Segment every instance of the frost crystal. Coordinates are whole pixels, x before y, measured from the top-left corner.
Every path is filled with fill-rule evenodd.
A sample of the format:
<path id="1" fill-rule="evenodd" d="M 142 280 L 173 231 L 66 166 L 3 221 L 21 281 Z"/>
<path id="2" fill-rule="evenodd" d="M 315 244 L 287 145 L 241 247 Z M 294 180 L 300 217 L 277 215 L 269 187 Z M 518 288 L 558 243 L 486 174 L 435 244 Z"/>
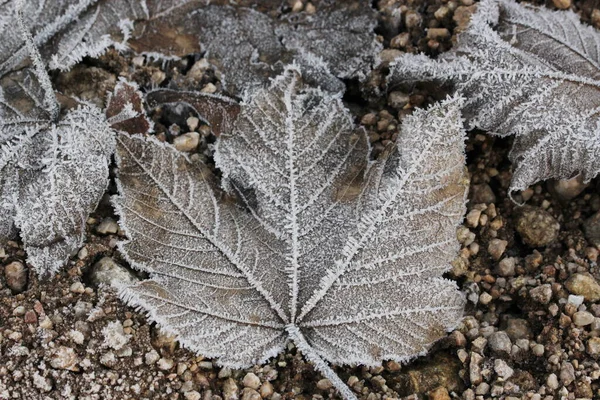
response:
<path id="1" fill-rule="evenodd" d="M 311 16 L 305 12 L 285 14 L 278 19 L 267 13 L 254 8 L 216 4 L 200 7 L 186 7 L 147 24 L 146 34 L 150 39 L 132 40 L 131 47 L 138 52 L 144 52 L 180 55 L 186 52 L 200 52 L 193 46 L 200 44 L 210 60 L 221 70 L 225 89 L 234 95 L 251 92 L 282 71 L 284 65 L 295 60 L 304 66 L 306 80 L 309 67 L 331 71 L 332 75 L 328 79 L 327 89 L 334 92 L 344 90 L 344 85 L 335 78 L 362 78 L 367 74 L 381 48 L 373 31 L 377 23 L 376 13 L 367 2 L 360 0 L 340 2 L 319 2 L 317 12 Z M 178 39 L 165 42 L 163 37 L 174 37 Z M 313 82 L 323 87 L 324 82 Z M 318 76 L 321 81 L 324 76 L 321 72 Z M 174 33 L 172 26 L 179 27 Z M 262 2 L 253 2 L 259 6 Z"/>
<path id="2" fill-rule="evenodd" d="M 423 55 L 404 54 L 392 66 L 388 80 L 391 85 L 406 82 L 433 80 L 450 83 L 467 98 L 463 112 L 469 128 L 479 128 L 500 135 L 517 135 L 510 157 L 516 166 L 511 185 L 511 190 L 522 190 L 538 181 L 550 178 L 570 178 L 581 172 L 587 182 L 600 172 L 600 119 L 597 110 L 600 105 L 600 33 L 592 27 L 583 25 L 576 14 L 570 11 L 553 11 L 519 4 L 509 0 L 485 0 L 480 3 L 467 30 L 459 35 L 457 46 L 435 61 Z"/>
<path id="3" fill-rule="evenodd" d="M 265 361 L 281 352 L 290 339 L 349 400 L 356 397 L 327 363 L 378 365 L 386 358 L 404 362 L 418 355 L 461 319 L 464 299 L 453 282 L 440 277 L 458 249 L 454 230 L 463 217 L 467 181 L 464 175 L 464 132 L 460 115 L 461 99 L 450 99 L 427 110 L 421 110 L 405 120 L 396 147 L 390 147 L 383 158 L 371 163 L 365 130 L 355 128 L 339 97 L 305 85 L 298 67 L 289 67 L 266 89 L 261 89 L 243 106 L 231 132 L 223 132 L 217 140 L 215 158 L 226 191 L 219 189 L 207 167 L 190 161 L 170 145 L 138 136 L 117 135 L 118 195 L 113 201 L 129 239 L 118 246 L 133 267 L 148 272 L 152 278 L 135 285 L 121 284 L 120 294 L 128 303 L 142 308 L 169 333 L 176 334 L 183 345 L 230 368 L 240 368 Z"/>

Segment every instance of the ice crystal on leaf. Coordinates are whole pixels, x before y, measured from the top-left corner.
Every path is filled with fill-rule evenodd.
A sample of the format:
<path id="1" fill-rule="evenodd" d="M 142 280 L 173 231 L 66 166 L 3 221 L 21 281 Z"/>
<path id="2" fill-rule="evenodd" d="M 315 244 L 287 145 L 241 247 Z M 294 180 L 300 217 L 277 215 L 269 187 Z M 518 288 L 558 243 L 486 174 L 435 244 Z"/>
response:
<path id="1" fill-rule="evenodd" d="M 25 25 L 33 35 L 34 44 L 39 47 L 43 59 L 48 62 L 51 69 L 67 70 L 87 56 L 96 57 L 104 53 L 108 47 L 113 46 L 120 50 L 127 49 L 127 42 L 131 37 L 135 21 L 148 21 L 161 16 L 192 0 L 169 0 L 163 1 L 139 0 L 123 1 L 101 0 L 29 0 L 23 3 L 23 14 Z M 21 33 L 17 30 L 9 29 L 16 17 L 18 0 L 7 0 L 0 4 L 0 59 L 0 76 L 12 71 L 28 56 Z"/>
<path id="2" fill-rule="evenodd" d="M 450 99 L 405 119 L 396 147 L 389 146 L 383 158 L 369 162 L 369 148 L 365 130 L 356 128 L 340 97 L 305 85 L 298 67 L 290 66 L 268 86 L 243 104 L 231 131 L 222 133 L 217 139 L 215 161 L 222 174 L 221 188 L 206 166 L 190 160 L 170 146 L 148 137 L 117 135 L 118 188 L 120 193 L 113 201 L 129 239 L 118 246 L 133 267 L 148 272 L 152 278 L 134 285 L 120 285 L 120 295 L 130 304 L 142 308 L 168 332 L 176 334 L 183 345 L 232 369 L 247 367 L 279 354 L 290 340 L 349 400 L 356 397 L 327 364 L 350 364 L 379 365 L 385 358 L 404 362 L 422 353 L 461 318 L 464 301 L 454 282 L 442 278 L 458 248 L 454 229 L 463 217 L 467 181 L 464 175 L 464 132 L 460 115 L 461 99 Z"/>
<path id="3" fill-rule="evenodd" d="M 390 85 L 406 82 L 432 80 L 451 83 L 466 99 L 464 114 L 469 128 L 479 128 L 500 135 L 517 135 L 510 156 L 515 166 L 511 190 L 522 190 L 538 181 L 550 178 L 570 178 L 581 172 L 587 182 L 600 172 L 600 118 L 598 112 L 600 104 L 600 33 L 592 27 L 583 25 L 576 14 L 570 11 L 555 11 L 522 5 L 510 0 L 484 0 L 479 4 L 467 30 L 458 35 L 458 45 L 435 61 L 423 55 L 404 54 L 392 64 L 389 79 Z"/>
<path id="4" fill-rule="evenodd" d="M 81 246 L 89 213 L 94 210 L 105 191 L 108 184 L 110 159 L 115 147 L 114 130 L 109 123 L 125 120 L 138 114 L 131 107 L 123 106 L 124 110 L 112 119 L 107 119 L 104 113 L 95 106 L 81 102 L 74 108 L 62 113 L 56 99 L 42 60 L 18 12 L 16 16 L 21 32 L 26 39 L 26 48 L 33 61 L 33 69 L 27 68 L 7 74 L 2 78 L 0 96 L 0 217 L 0 246 L 19 232 L 24 244 L 28 262 L 39 275 L 53 274 L 65 263 L 69 256 Z M 123 98 L 117 91 L 110 104 L 116 99 Z M 122 88 L 127 84 L 120 82 L 116 89 Z"/>
<path id="5" fill-rule="evenodd" d="M 375 39 L 374 29 L 378 23 L 376 13 L 367 2 L 360 0 L 339 2 L 316 1 L 317 13 L 311 14 L 304 12 L 282 14 L 278 19 L 272 16 L 280 4 L 270 6 L 253 0 L 255 7 L 234 6 L 225 1 L 216 1 L 207 6 L 189 5 L 147 24 L 145 37 L 132 40 L 131 46 L 136 52 L 180 56 L 194 48 L 194 42 L 207 52 L 206 56 L 218 67 L 222 74 L 225 89 L 235 95 L 250 92 L 268 82 L 270 78 L 280 73 L 285 65 L 294 61 L 303 65 L 305 79 L 310 77 L 313 68 L 318 70 L 313 74 L 321 80 L 311 79 L 314 83 L 333 91 L 344 91 L 344 84 L 336 78 L 362 78 L 367 74 L 382 47 Z"/>

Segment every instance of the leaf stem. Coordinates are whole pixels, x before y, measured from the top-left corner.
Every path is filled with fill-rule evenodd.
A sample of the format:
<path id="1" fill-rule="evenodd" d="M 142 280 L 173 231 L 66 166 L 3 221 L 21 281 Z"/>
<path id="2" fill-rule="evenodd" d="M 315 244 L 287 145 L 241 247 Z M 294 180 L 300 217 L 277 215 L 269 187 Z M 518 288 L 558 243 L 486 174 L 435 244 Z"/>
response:
<path id="1" fill-rule="evenodd" d="M 312 362 L 317 370 L 326 378 L 330 380 L 335 387 L 345 400 L 358 400 L 357 396 L 352 391 L 340 378 L 334 370 L 329 365 L 315 350 L 306 340 L 306 339 L 298 327 L 294 324 L 286 325 L 286 330 L 288 333 L 290 338 L 308 361 Z"/>

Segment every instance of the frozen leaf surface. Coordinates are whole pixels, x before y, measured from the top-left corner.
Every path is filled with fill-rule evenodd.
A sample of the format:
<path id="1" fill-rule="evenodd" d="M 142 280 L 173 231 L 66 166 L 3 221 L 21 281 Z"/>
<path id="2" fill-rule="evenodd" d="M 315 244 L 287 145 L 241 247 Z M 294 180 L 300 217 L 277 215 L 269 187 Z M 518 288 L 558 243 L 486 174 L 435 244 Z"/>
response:
<path id="1" fill-rule="evenodd" d="M 305 12 L 285 14 L 277 18 L 272 15 L 277 8 L 261 7 L 261 2 L 251 1 L 256 7 L 215 4 L 199 6 L 192 3 L 164 17 L 147 24 L 144 36 L 130 42 L 135 51 L 180 56 L 190 49 L 190 38 L 194 38 L 207 52 L 208 57 L 222 72 L 226 91 L 238 95 L 246 91 L 251 92 L 282 71 L 283 66 L 295 60 L 303 65 L 306 78 L 310 78 L 310 69 L 321 69 L 319 63 L 334 74 L 324 82 L 313 81 L 332 91 L 341 91 L 345 86 L 338 80 L 332 78 L 361 78 L 367 74 L 381 48 L 375 39 L 374 29 L 377 24 L 376 14 L 367 2 L 354 0 L 342 2 L 317 1 L 317 10 L 313 15 Z M 167 44 L 159 38 L 166 36 L 172 38 Z M 172 26 L 178 27 L 178 31 L 173 31 Z M 323 73 L 317 76 L 323 81 Z"/>
<path id="2" fill-rule="evenodd" d="M 142 0 L 116 1 L 106 0 L 28 0 L 23 2 L 23 13 L 26 27 L 32 32 L 35 45 L 39 48 L 44 60 L 49 63 L 50 68 L 67 70 L 87 56 L 95 57 L 101 55 L 108 47 L 113 46 L 120 50 L 125 49 L 133 31 L 135 21 L 147 21 L 166 14 L 191 0 L 166 0 L 162 1 Z M 16 68 L 28 55 L 23 43 L 24 39 L 18 30 L 8 28 L 15 22 L 18 0 L 5 0 L 0 5 L 0 72 L 0 76 Z"/>
<path id="3" fill-rule="evenodd" d="M 406 119 L 396 147 L 390 147 L 386 157 L 371 163 L 365 131 L 356 128 L 340 97 L 306 86 L 297 67 L 289 67 L 265 89 L 261 89 L 243 106 L 231 132 L 223 132 L 217 139 L 215 161 L 222 174 L 222 190 L 204 165 L 192 162 L 167 144 L 138 136 L 118 135 L 117 142 L 119 195 L 113 200 L 129 240 L 120 244 L 120 249 L 134 267 L 148 272 L 152 278 L 132 286 L 120 286 L 121 296 L 130 304 L 141 307 L 166 330 L 179 336 L 180 343 L 233 369 L 260 363 L 280 352 L 290 340 L 331 380 L 346 398 L 356 398 L 327 363 L 378 365 L 385 359 L 405 361 L 419 354 L 461 319 L 464 300 L 454 283 L 441 277 L 457 250 L 455 228 L 463 216 L 467 183 L 464 174 L 464 134 L 460 114 L 461 100 L 452 99 Z"/>
<path id="4" fill-rule="evenodd" d="M 550 178 L 570 178 L 581 172 L 586 181 L 600 173 L 600 118 L 598 112 L 600 105 L 600 33 L 592 27 L 583 25 L 576 14 L 570 11 L 553 11 L 521 5 L 509 0 L 484 0 L 480 4 L 467 30 L 459 35 L 458 43 L 453 50 L 441 56 L 439 60 L 432 60 L 422 55 L 403 55 L 392 65 L 389 80 L 390 84 L 412 81 L 433 80 L 450 83 L 467 98 L 464 112 L 469 128 L 479 128 L 500 135 L 517 135 L 510 156 L 515 166 L 511 190 L 522 190 L 538 181 Z"/>

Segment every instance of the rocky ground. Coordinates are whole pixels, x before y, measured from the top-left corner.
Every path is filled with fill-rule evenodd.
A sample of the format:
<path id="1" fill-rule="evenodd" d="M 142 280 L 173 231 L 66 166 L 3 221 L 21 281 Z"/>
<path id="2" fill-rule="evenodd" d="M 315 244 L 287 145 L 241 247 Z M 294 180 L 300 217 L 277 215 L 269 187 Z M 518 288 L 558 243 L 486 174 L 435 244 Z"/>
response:
<path id="1" fill-rule="evenodd" d="M 469 300 L 462 325 L 435 345 L 430 354 L 404 366 L 391 361 L 378 368 L 336 368 L 340 375 L 360 397 L 369 400 L 399 398 L 460 399 L 551 399 L 600 398 L 600 272 L 597 265 L 600 242 L 600 178 L 586 185 L 577 180 L 541 183 L 509 199 L 507 192 L 512 170 L 507 158 L 511 140 L 494 138 L 481 132 L 470 132 L 467 147 L 471 184 L 467 217 L 456 233 L 462 247 L 448 276 L 457 281 Z M 108 201 L 114 187 L 87 224 L 88 240 L 60 274 L 51 279 L 39 279 L 25 267 L 25 254 L 18 242 L 10 243 L 0 253 L 0 399 L 245 399 L 316 399 L 337 397 L 329 381 L 324 379 L 292 347 L 266 365 L 238 371 L 221 368 L 180 348 L 174 339 L 163 334 L 141 314 L 123 305 L 106 284 L 116 275 L 135 278 L 114 248 L 122 236 Z M 348 105 L 368 131 L 376 154 L 395 138 L 402 120 L 412 109 L 444 96 L 444 91 L 437 87 L 394 88 L 384 97 L 372 97 L 386 71 L 386 63 L 405 50 L 435 55 L 452 47 L 452 37 L 463 27 L 476 6 L 472 0 L 451 1 L 383 0 L 374 3 L 380 13 L 379 33 L 385 48 L 381 55 L 383 62 L 363 86 L 348 81 Z M 172 80 L 210 92 L 220 91 L 218 75 L 202 57 L 161 64 L 110 52 L 97 60 L 87 60 L 70 72 L 52 76 L 58 91 L 94 100 L 114 86 L 119 75 L 138 82 L 141 87 L 156 87 Z M 159 109 L 152 114 L 158 136 L 210 163 L 209 143 L 215 138 L 194 118 L 175 126 Z M 595 1 L 552 0 L 545 3 L 551 8 L 571 8 L 580 13 L 582 20 L 600 26 L 600 12 Z"/>

